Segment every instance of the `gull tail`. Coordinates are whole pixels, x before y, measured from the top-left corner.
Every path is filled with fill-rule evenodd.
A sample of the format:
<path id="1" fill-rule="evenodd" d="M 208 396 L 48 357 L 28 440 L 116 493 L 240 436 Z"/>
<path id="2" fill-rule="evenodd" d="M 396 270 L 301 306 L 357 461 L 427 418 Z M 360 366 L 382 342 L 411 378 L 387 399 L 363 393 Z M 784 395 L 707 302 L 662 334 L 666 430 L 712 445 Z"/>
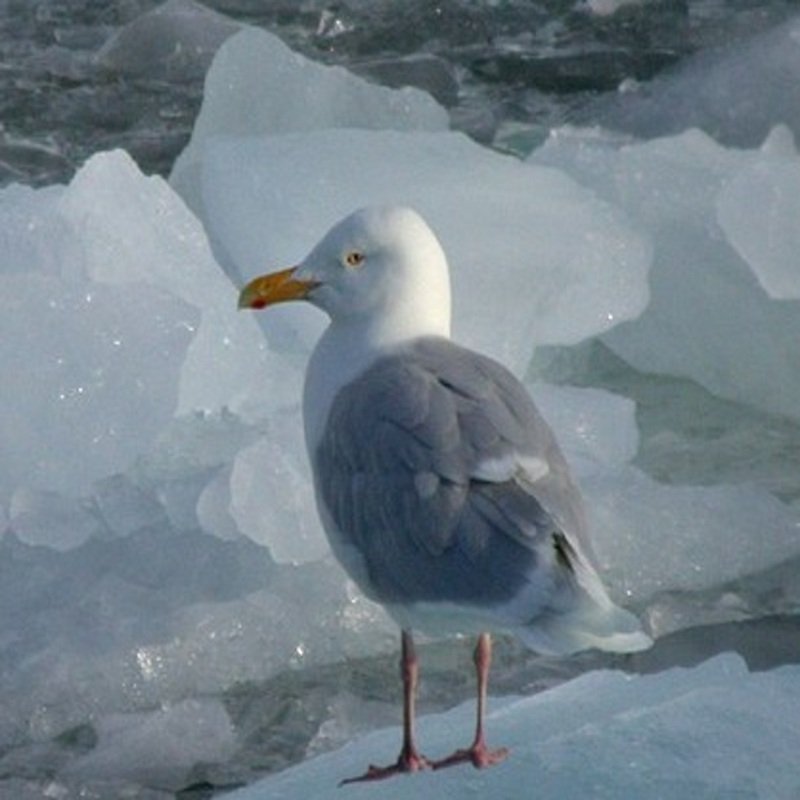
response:
<path id="1" fill-rule="evenodd" d="M 653 644 L 652 639 L 643 631 L 637 616 L 613 603 L 594 569 L 575 550 L 560 532 L 554 536 L 557 562 L 568 579 L 558 603 L 519 629 L 517 633 L 522 641 L 532 649 L 545 654 L 564 655 L 592 648 L 614 652 L 627 653 L 645 650 Z"/>

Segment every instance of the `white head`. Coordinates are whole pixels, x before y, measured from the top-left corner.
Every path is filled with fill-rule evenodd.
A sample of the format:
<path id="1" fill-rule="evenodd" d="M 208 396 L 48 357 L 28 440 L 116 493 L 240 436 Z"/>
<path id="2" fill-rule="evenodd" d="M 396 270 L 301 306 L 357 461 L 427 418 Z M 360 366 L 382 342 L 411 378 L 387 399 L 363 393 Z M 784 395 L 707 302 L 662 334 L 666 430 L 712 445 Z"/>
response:
<path id="1" fill-rule="evenodd" d="M 291 299 L 305 299 L 326 312 L 334 325 L 356 323 L 373 329 L 392 330 L 396 338 L 429 334 L 448 335 L 450 320 L 450 294 L 448 268 L 444 253 L 436 237 L 422 218 L 410 208 L 381 206 L 361 209 L 336 224 L 297 267 L 257 278 L 244 288 L 240 296 L 240 307 L 257 308 Z"/>

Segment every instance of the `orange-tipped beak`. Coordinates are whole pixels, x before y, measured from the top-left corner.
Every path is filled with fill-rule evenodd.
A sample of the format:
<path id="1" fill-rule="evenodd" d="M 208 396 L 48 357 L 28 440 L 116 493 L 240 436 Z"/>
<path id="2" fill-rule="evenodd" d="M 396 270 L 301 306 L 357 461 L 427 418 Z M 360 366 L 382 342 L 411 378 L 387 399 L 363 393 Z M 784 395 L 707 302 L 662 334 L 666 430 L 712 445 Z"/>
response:
<path id="1" fill-rule="evenodd" d="M 312 289 L 319 285 L 316 281 L 298 280 L 293 277 L 297 268 L 293 267 L 288 269 L 258 277 L 249 282 L 240 292 L 238 303 L 238 309 L 261 309 L 269 305 L 292 300 L 304 299 Z"/>

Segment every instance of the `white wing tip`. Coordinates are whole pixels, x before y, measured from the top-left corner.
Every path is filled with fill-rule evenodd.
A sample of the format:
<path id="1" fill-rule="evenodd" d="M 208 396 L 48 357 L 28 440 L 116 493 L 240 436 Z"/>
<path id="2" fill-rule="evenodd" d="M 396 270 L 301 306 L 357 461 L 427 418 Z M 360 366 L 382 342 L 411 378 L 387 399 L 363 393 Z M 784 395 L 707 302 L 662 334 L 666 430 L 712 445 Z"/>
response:
<path id="1" fill-rule="evenodd" d="M 561 614 L 554 613 L 541 617 L 531 624 L 520 628 L 517 632 L 522 642 L 537 652 L 554 655 L 564 655 L 590 649 L 621 653 L 639 652 L 652 646 L 653 640 L 643 631 L 634 615 L 614 605 L 604 608 L 596 607 L 579 609 L 571 613 Z"/>

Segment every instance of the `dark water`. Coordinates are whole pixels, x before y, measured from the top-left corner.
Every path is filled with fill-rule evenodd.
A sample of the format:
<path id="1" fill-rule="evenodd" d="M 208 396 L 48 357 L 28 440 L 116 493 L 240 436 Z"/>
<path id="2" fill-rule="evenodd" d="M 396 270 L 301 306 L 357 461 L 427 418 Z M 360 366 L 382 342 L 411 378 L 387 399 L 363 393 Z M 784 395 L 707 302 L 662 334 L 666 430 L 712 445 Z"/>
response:
<path id="1" fill-rule="evenodd" d="M 210 0 L 204 5 L 236 21 L 265 27 L 311 58 L 345 65 L 376 81 L 391 85 L 413 84 L 429 89 L 449 109 L 453 126 L 489 143 L 501 123 L 513 120 L 548 128 L 566 122 L 591 123 L 589 102 L 628 79 L 644 81 L 684 60 L 698 50 L 728 44 L 778 23 L 797 8 L 788 1 L 650 0 L 628 4 L 609 16 L 591 13 L 588 4 L 567 0 L 511 0 L 479 3 L 469 0 L 370 2 L 366 0 L 305 1 Z M 91 153 L 120 146 L 130 151 L 145 172 L 166 174 L 187 140 L 202 99 L 202 77 L 214 51 L 211 46 L 179 70 L 156 60 L 147 69 L 128 63 L 110 63 L 101 57 L 104 46 L 138 17 L 160 5 L 152 0 L 105 1 L 99 0 L 0 0 L 0 184 L 16 181 L 36 185 L 65 181 Z"/>

